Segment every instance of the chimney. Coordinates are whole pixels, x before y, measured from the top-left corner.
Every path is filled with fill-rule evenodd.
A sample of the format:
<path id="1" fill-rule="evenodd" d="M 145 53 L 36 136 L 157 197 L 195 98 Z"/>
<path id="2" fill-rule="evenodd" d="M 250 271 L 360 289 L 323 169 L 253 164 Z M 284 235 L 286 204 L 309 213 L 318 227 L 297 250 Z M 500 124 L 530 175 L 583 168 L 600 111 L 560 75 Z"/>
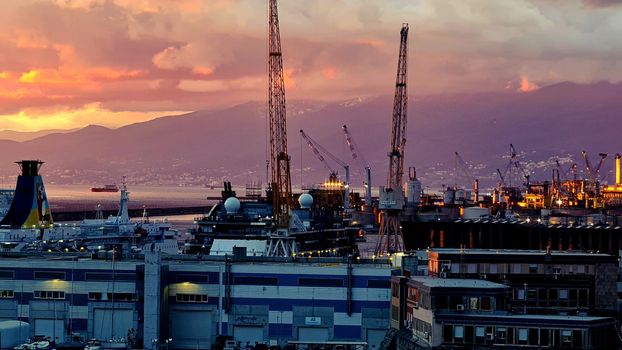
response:
<path id="1" fill-rule="evenodd" d="M 615 180 L 616 186 L 618 186 L 622 185 L 621 176 L 621 156 L 618 152 L 615 156 Z"/>

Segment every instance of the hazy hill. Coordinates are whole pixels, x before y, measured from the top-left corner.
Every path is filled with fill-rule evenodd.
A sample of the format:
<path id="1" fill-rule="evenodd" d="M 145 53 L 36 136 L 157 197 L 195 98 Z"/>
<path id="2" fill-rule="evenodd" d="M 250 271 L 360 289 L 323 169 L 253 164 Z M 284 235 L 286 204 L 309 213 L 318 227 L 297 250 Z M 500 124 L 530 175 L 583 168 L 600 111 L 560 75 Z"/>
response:
<path id="1" fill-rule="evenodd" d="M 535 171 L 534 179 L 548 179 L 556 157 L 560 157 L 566 168 L 570 163 L 569 155 L 582 166 L 580 151 L 586 149 L 595 163 L 597 152 L 609 153 L 605 171 L 611 168 L 613 153 L 622 151 L 620 132 L 622 109 L 622 85 L 606 83 L 585 84 L 559 83 L 528 94 L 512 92 L 430 96 L 410 98 L 409 106 L 406 166 L 415 165 L 426 186 L 436 189 L 442 184 L 466 181 L 453 175 L 454 151 L 459 151 L 463 158 L 474 167 L 471 171 L 490 185 L 496 180 L 495 168 L 505 168 L 510 143 L 514 144 L 528 168 Z M 208 183 L 228 178 L 240 185 L 252 180 L 265 180 L 266 130 L 264 103 L 248 103 L 218 111 L 199 111 L 181 116 L 165 117 L 112 130 L 95 125 L 65 134 L 51 134 L 23 142 L 0 140 L 2 175 L 15 174 L 18 170 L 9 164 L 23 158 L 38 158 L 47 162 L 44 171 L 49 181 L 68 183 L 108 182 L 125 174 L 134 182 L 151 183 Z M 360 183 L 361 179 L 357 173 L 362 166 L 351 160 L 341 128 L 346 123 L 363 155 L 373 165 L 375 185 L 385 181 L 392 105 L 392 97 L 386 96 L 331 103 L 319 102 L 293 102 L 288 104 L 288 132 L 293 184 L 301 184 L 309 184 L 322 180 L 327 172 L 298 136 L 301 128 L 337 156 L 352 163 L 354 184 Z"/>
<path id="2" fill-rule="evenodd" d="M 34 139 L 43 136 L 54 133 L 66 133 L 71 132 L 77 130 L 77 129 L 66 130 L 62 129 L 52 129 L 48 130 L 42 130 L 34 132 L 24 132 L 9 130 L 0 130 L 0 140 L 11 140 L 20 142 Z"/>

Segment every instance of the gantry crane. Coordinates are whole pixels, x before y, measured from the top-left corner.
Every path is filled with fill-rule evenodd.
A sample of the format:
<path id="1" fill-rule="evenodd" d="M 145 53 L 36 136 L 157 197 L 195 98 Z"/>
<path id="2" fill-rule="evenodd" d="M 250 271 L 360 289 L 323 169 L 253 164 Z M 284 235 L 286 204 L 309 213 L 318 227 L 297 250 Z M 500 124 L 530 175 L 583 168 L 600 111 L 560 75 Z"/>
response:
<path id="1" fill-rule="evenodd" d="M 362 163 L 365 168 L 366 176 L 366 181 L 364 182 L 365 190 L 365 205 L 370 208 L 372 200 L 371 189 L 371 168 L 369 164 L 365 159 L 353 139 L 346 125 L 343 125 L 343 131 L 353 159 L 357 159 Z"/>
<path id="2" fill-rule="evenodd" d="M 269 0 L 268 47 L 268 86 L 267 107 L 270 149 L 270 179 L 271 193 L 273 204 L 273 221 L 277 229 L 276 233 L 270 243 L 268 250 L 268 255 L 279 256 L 291 256 L 296 250 L 295 240 L 289 237 L 290 216 L 293 205 L 290 169 L 290 158 L 287 151 L 287 135 L 285 89 L 277 4 L 277 0 Z"/>
<path id="3" fill-rule="evenodd" d="M 392 254 L 403 250 L 403 238 L 399 219 L 399 215 L 404 207 L 404 197 L 402 184 L 404 161 L 404 153 L 406 141 L 407 121 L 407 64 L 408 24 L 404 23 L 400 31 L 400 43 L 395 92 L 392 119 L 392 127 L 389 157 L 389 167 L 386 187 L 381 187 L 379 207 L 382 211 L 380 221 L 380 229 L 375 252 L 376 257 L 386 254 Z"/>
<path id="4" fill-rule="evenodd" d="M 338 172 L 334 170 L 326 160 L 322 154 L 322 153 L 330 158 L 339 165 L 344 168 L 345 174 L 345 183 L 344 187 L 345 191 L 344 197 L 344 208 L 346 211 L 350 209 L 350 170 L 349 165 L 335 156 L 329 151 L 309 136 L 301 129 L 300 132 L 301 136 L 306 142 L 309 147 L 316 156 L 332 175 L 336 176 Z"/>

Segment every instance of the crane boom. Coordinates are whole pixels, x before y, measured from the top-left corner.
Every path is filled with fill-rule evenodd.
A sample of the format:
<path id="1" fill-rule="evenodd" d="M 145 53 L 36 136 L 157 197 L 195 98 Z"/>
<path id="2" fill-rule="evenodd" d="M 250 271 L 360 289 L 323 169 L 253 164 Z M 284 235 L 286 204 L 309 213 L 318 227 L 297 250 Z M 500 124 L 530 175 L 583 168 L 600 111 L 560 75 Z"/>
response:
<path id="1" fill-rule="evenodd" d="M 328 163 L 322 154 L 322 152 L 334 161 L 339 165 L 344 168 L 346 180 L 345 181 L 344 207 L 346 210 L 350 208 L 350 195 L 349 191 L 350 183 L 350 174 L 349 165 L 338 158 L 325 148 L 316 141 L 309 136 L 301 129 L 300 132 L 301 135 L 306 142 L 309 147 L 316 156 L 320 161 L 331 173 L 336 175 L 337 173 Z"/>
<path id="2" fill-rule="evenodd" d="M 371 168 L 369 164 L 365 159 L 353 139 L 346 125 L 343 125 L 343 131 L 353 159 L 359 159 L 363 164 L 365 168 L 366 173 L 365 190 L 365 204 L 370 207 L 372 199 L 371 192 Z"/>
<path id="3" fill-rule="evenodd" d="M 287 137 L 285 91 L 284 77 L 277 4 L 277 0 L 269 0 L 268 60 L 268 87 L 267 108 L 270 138 L 270 165 L 271 175 L 270 179 L 273 203 L 273 215 L 276 226 L 282 229 L 289 229 L 289 216 L 293 205 L 290 168 L 290 157 L 287 151 Z"/>
<path id="4" fill-rule="evenodd" d="M 407 109 L 407 63 L 408 41 L 408 23 L 403 23 L 400 32 L 400 43 L 392 119 L 391 139 L 389 155 L 389 167 L 387 179 L 387 187 L 380 187 L 380 196 L 379 207 L 382 211 L 381 215 L 379 235 L 374 255 L 392 254 L 403 250 L 403 238 L 400 224 L 399 215 L 404 207 L 404 196 L 402 186 L 402 182 L 404 162 L 404 152 L 406 143 Z"/>

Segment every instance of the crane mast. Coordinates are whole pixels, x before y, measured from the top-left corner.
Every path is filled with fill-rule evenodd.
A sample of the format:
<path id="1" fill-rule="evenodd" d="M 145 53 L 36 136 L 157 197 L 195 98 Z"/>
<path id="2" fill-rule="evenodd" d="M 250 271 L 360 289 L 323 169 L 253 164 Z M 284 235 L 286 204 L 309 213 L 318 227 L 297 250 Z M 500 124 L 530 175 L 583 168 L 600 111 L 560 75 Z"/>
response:
<path id="1" fill-rule="evenodd" d="M 293 205 L 292 200 L 292 192 L 290 170 L 290 159 L 287 150 L 286 106 L 282 56 L 277 6 L 277 0 L 269 0 L 268 59 L 268 96 L 267 107 L 270 143 L 270 181 L 272 193 L 274 222 L 278 228 L 289 228 L 289 216 Z"/>
<path id="2" fill-rule="evenodd" d="M 406 141 L 407 111 L 407 64 L 408 24 L 404 23 L 400 31 L 400 43 L 396 82 L 392 119 L 392 129 L 389 155 L 389 167 L 386 187 L 381 187 L 379 207 L 382 210 L 379 235 L 374 255 L 380 256 L 395 253 L 403 250 L 403 239 L 399 219 L 399 215 L 404 207 L 404 196 L 402 186 L 404 155 Z"/>

